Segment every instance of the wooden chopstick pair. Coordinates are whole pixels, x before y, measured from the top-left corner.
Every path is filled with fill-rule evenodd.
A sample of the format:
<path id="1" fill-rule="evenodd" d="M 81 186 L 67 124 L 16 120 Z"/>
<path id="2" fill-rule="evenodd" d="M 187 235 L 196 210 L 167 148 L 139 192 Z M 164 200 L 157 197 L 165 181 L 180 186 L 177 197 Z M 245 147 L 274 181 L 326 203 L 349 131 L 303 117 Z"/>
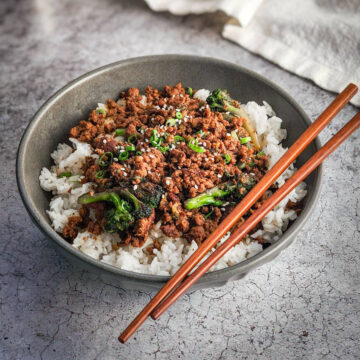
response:
<path id="1" fill-rule="evenodd" d="M 181 283 L 181 282 L 228 230 L 230 230 L 249 209 L 314 139 L 320 132 L 350 100 L 354 96 L 358 89 L 354 84 L 349 84 L 295 142 L 282 157 L 264 176 L 259 182 L 234 209 L 217 228 L 201 245 L 198 249 L 181 267 L 153 298 L 119 337 L 120 342 L 125 343 L 150 314 L 155 320 L 219 260 L 224 254 L 244 237 L 253 227 L 303 180 L 332 152 L 354 131 L 360 126 L 360 112 L 356 115 L 332 138 L 301 167 L 298 171 L 240 226 L 236 229 L 226 241 L 218 248 L 190 275 Z"/>

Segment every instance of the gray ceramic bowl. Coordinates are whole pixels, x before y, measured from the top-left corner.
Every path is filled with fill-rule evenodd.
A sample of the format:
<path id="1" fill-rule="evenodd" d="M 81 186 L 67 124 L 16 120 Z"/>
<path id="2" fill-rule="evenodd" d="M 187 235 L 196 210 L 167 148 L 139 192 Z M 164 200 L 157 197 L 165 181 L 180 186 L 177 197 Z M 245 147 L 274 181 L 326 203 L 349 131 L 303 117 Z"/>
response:
<path id="1" fill-rule="evenodd" d="M 287 145 L 292 143 L 310 124 L 309 118 L 297 103 L 282 89 L 259 75 L 234 64 L 215 59 L 181 55 L 161 55 L 136 58 L 113 63 L 90 72 L 71 82 L 56 93 L 41 107 L 31 121 L 24 134 L 19 147 L 17 159 L 17 178 L 20 194 L 29 213 L 35 223 L 52 242 L 71 262 L 75 262 L 88 269 L 95 272 L 109 281 L 115 282 L 126 288 L 145 290 L 154 290 L 160 288 L 169 277 L 142 274 L 126 271 L 100 262 L 82 253 L 70 245 L 58 234 L 53 230 L 46 212 L 48 208 L 50 196 L 40 188 L 38 179 L 42 167 L 51 165 L 50 153 L 55 149 L 58 143 L 66 140 L 70 129 L 80 120 L 86 118 L 90 110 L 99 102 L 104 102 L 109 98 L 118 98 L 121 91 L 133 86 L 143 89 L 148 85 L 157 88 L 182 82 L 184 86 L 190 86 L 196 88 L 227 88 L 233 97 L 243 102 L 254 100 L 260 103 L 264 100 L 271 104 L 278 116 L 284 120 L 283 126 L 288 130 Z M 220 286 L 231 280 L 242 278 L 251 270 L 273 259 L 294 240 L 295 236 L 311 213 L 319 196 L 322 170 L 320 166 L 307 180 L 308 194 L 305 200 L 305 206 L 299 217 L 289 228 L 280 240 L 249 260 L 225 269 L 206 274 L 192 289 Z M 317 139 L 300 157 L 297 162 L 298 167 L 302 163 L 319 148 L 320 143 Z"/>

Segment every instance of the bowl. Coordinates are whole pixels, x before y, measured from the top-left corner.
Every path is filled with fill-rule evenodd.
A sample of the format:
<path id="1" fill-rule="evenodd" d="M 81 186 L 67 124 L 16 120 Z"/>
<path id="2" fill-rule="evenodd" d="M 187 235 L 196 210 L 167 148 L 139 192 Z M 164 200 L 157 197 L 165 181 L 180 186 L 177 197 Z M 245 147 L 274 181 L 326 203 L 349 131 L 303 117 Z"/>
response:
<path id="1" fill-rule="evenodd" d="M 96 260 L 74 248 L 53 230 L 46 212 L 49 206 L 50 194 L 40 189 L 39 176 L 42 167 L 49 167 L 51 163 L 50 153 L 55 149 L 58 143 L 66 141 L 70 129 L 80 120 L 85 118 L 98 102 L 104 102 L 109 98 L 118 98 L 120 92 L 130 87 L 138 87 L 141 91 L 148 85 L 157 88 L 182 82 L 184 86 L 212 89 L 217 88 L 227 88 L 233 97 L 243 102 L 254 100 L 260 104 L 264 99 L 271 105 L 279 117 L 283 119 L 283 127 L 287 128 L 288 136 L 284 145 L 292 144 L 311 122 L 306 114 L 290 95 L 273 83 L 261 76 L 237 65 L 217 59 L 204 57 L 181 55 L 155 55 L 119 61 L 94 70 L 76 79 L 65 86 L 44 103 L 32 119 L 25 131 L 18 149 L 16 169 L 19 192 L 26 208 L 34 222 L 64 256 L 72 262 L 96 273 L 106 281 L 110 281 L 128 289 L 149 290 L 159 289 L 168 280 L 168 276 L 149 275 L 123 270 Z M 251 270 L 273 259 L 294 240 L 296 235 L 310 215 L 319 197 L 322 174 L 321 166 L 306 180 L 308 193 L 304 201 L 304 208 L 300 215 L 289 227 L 279 240 L 255 256 L 236 265 L 206 274 L 197 283 L 191 290 L 225 285 L 228 281 L 242 278 Z M 297 160 L 297 167 L 303 164 L 321 145 L 317 138 Z"/>

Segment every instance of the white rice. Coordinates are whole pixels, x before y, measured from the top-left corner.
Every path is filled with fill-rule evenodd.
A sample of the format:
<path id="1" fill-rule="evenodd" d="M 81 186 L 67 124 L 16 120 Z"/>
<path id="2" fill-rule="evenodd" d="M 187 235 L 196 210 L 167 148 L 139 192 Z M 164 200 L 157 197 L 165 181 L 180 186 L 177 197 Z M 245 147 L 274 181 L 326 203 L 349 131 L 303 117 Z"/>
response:
<path id="1" fill-rule="evenodd" d="M 130 245 L 114 250 L 112 245 L 118 242 L 118 235 L 107 233 L 99 235 L 94 235 L 86 231 L 80 232 L 73 242 L 73 246 L 88 255 L 103 262 L 131 271 L 142 273 L 161 275 L 171 275 L 197 250 L 197 245 L 194 240 L 189 244 L 184 238 L 168 238 L 160 229 L 161 224 L 157 223 L 150 233 L 148 239 L 141 249 Z M 69 216 L 78 214 L 79 206 L 77 202 L 78 197 L 90 190 L 92 183 L 80 184 L 81 167 L 87 156 L 94 156 L 90 145 L 70 138 L 75 151 L 69 145 L 59 144 L 57 148 L 51 155 L 55 164 L 51 169 L 43 168 L 39 178 L 41 186 L 44 190 L 49 191 L 54 195 L 50 202 L 50 208 L 47 212 L 52 222 L 52 225 L 57 232 L 62 232 Z M 234 247 L 209 270 L 211 271 L 221 269 L 238 263 L 262 251 L 262 245 L 255 240 L 258 236 L 269 242 L 277 241 L 287 227 L 290 220 L 296 219 L 297 215 L 294 210 L 285 210 L 288 200 L 295 202 L 300 201 L 306 194 L 306 183 L 302 183 L 295 189 L 262 220 L 263 230 L 259 230 L 242 242 Z M 269 169 L 273 166 L 286 150 L 281 144 L 282 140 L 286 138 L 286 130 L 281 128 L 282 120 L 275 115 L 270 105 L 264 102 L 262 106 L 252 101 L 243 106 L 255 125 L 263 151 L 269 158 Z M 277 183 L 280 187 L 295 172 L 296 168 L 292 165 L 277 179 Z M 161 244 L 161 250 L 154 249 L 152 256 L 146 253 L 146 248 L 153 243 L 156 238 Z M 194 96 L 205 101 L 210 92 L 205 89 L 199 89 Z M 68 170 L 73 176 L 69 178 L 59 178 L 58 174 Z M 231 233 L 227 233 L 217 246 L 229 237 Z M 105 108 L 104 104 L 98 104 L 98 108 Z"/>

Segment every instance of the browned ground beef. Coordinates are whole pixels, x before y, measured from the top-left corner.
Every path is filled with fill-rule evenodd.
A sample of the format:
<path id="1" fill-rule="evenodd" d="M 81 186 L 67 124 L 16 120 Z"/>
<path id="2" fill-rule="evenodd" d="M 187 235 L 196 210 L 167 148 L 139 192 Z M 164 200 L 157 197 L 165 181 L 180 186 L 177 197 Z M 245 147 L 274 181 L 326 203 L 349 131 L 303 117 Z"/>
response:
<path id="1" fill-rule="evenodd" d="M 181 236 L 200 243 L 213 231 L 226 214 L 230 212 L 236 204 L 232 202 L 222 207 L 205 206 L 195 210 L 185 210 L 184 201 L 229 180 L 241 178 L 245 174 L 250 174 L 257 183 L 265 172 L 266 156 L 256 151 L 248 144 L 241 145 L 240 141 L 232 136 L 232 131 L 236 132 L 238 138 L 250 136 L 243 127 L 244 119 L 240 118 L 230 119 L 221 113 L 211 111 L 207 104 L 186 94 L 185 90 L 180 83 L 173 87 L 167 86 L 161 91 L 147 86 L 145 92 L 147 103 L 145 107 L 141 102 L 142 98 L 138 89 L 132 88 L 122 93 L 120 101 L 108 100 L 106 104 L 108 109 L 105 115 L 92 110 L 87 121 L 83 120 L 76 126 L 70 130 L 70 136 L 91 144 L 96 154 L 101 155 L 108 151 L 114 154 L 112 163 L 106 168 L 100 167 L 97 160 L 88 157 L 83 168 L 84 182 L 94 182 L 93 193 L 100 192 L 113 187 L 124 186 L 132 187 L 140 183 L 149 182 L 161 185 L 165 192 L 160 204 L 149 217 L 138 220 L 132 228 L 119 234 L 119 246 L 130 243 L 134 246 L 142 246 L 147 239 L 149 230 L 155 221 L 162 221 L 162 231 L 168 236 L 176 237 Z M 100 203 L 92 206 L 84 205 L 79 217 L 70 217 L 68 222 L 62 234 L 69 239 L 75 239 L 79 228 L 85 228 L 97 235 L 104 231 L 106 208 L 110 205 Z M 131 144 L 126 141 L 117 141 L 114 129 L 125 129 L 125 140 L 135 134 L 136 138 L 135 144 L 136 148 L 125 161 L 119 161 L 118 154 Z M 161 145 L 170 149 L 162 151 L 152 145 L 150 139 L 154 129 L 164 140 Z M 201 153 L 194 151 L 188 144 L 191 139 L 197 139 L 198 145 L 205 150 Z M 166 121 L 171 118 L 176 118 L 176 112 L 181 112 L 183 119 L 177 120 L 175 126 L 167 126 Z M 90 220 L 88 210 L 92 207 L 95 211 L 96 220 Z M 230 154 L 230 162 L 226 165 L 223 154 Z M 175 143 L 175 136 L 180 136 L 186 140 Z M 101 179 L 95 174 L 104 169 L 104 175 Z M 238 167 L 239 163 L 243 163 L 244 168 Z"/>

